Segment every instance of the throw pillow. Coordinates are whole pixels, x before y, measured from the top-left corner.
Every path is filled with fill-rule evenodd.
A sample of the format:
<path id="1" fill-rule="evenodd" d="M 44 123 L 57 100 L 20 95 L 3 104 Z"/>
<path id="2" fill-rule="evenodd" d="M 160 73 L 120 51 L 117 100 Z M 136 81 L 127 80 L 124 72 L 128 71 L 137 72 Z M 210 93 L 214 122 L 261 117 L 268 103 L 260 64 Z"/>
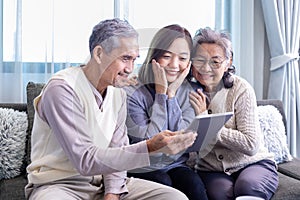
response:
<path id="1" fill-rule="evenodd" d="M 13 109 L 5 108 L 0 108 L 0 168 L 0 179 L 7 179 L 12 178 L 21 174 L 22 170 L 25 153 L 26 137 L 27 125 L 28 127 L 27 118 L 27 114 L 24 112 L 17 111 Z"/>
<path id="2" fill-rule="evenodd" d="M 282 118 L 282 116 L 277 108 L 271 105 L 267 105 L 263 106 L 258 106 L 258 115 L 262 132 L 264 136 L 264 144 L 265 146 L 269 151 L 270 152 L 274 154 L 274 157 L 277 164 L 285 162 L 292 160 L 292 157 L 287 146 L 287 141 L 285 127 Z"/>

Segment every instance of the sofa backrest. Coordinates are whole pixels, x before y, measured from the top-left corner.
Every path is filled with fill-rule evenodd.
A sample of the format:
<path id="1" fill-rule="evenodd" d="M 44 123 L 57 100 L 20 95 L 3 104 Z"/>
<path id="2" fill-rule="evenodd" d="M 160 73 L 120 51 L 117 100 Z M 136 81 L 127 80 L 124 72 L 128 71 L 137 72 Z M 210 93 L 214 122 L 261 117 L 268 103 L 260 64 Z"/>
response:
<path id="1" fill-rule="evenodd" d="M 31 133 L 33 125 L 34 115 L 35 112 L 33 104 L 34 99 L 39 95 L 45 84 L 43 83 L 39 83 L 29 82 L 27 85 L 26 89 L 27 91 L 27 105 L 28 127 L 27 134 L 26 153 L 27 158 L 26 156 L 27 165 L 31 163 L 31 157 L 30 159 L 31 151 Z"/>
<path id="2" fill-rule="evenodd" d="M 27 103 L 28 123 L 28 131 L 26 148 L 27 152 L 26 151 L 27 159 L 27 163 L 28 165 L 31 161 L 30 157 L 31 145 L 31 133 L 33 124 L 34 114 L 35 113 L 33 103 L 34 98 L 38 96 L 43 88 L 45 84 L 46 83 L 39 83 L 29 82 L 27 85 Z M 281 113 L 284 124 L 286 127 L 286 118 L 285 113 L 283 107 L 282 101 L 280 100 L 270 99 L 272 100 L 258 100 L 257 103 L 258 106 L 267 105 L 272 105 L 276 107 L 279 111 Z M 20 110 L 21 108 L 21 111 L 25 109 L 26 104 L 21 106 L 19 109 L 13 104 L 11 104 L 12 108 Z"/>
<path id="3" fill-rule="evenodd" d="M 25 103 L 0 103 L 0 107 L 3 108 L 9 108 L 23 112 L 27 112 L 27 104 Z"/>

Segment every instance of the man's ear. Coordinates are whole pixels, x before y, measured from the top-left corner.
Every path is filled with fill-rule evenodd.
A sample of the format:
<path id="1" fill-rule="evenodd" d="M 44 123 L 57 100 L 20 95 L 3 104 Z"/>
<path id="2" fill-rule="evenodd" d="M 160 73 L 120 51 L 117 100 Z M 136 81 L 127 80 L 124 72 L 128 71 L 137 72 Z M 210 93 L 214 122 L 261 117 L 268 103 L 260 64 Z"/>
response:
<path id="1" fill-rule="evenodd" d="M 103 48 L 99 45 L 97 45 L 93 50 L 93 58 L 94 58 L 96 62 L 100 64 L 101 63 L 101 59 L 103 52 Z"/>

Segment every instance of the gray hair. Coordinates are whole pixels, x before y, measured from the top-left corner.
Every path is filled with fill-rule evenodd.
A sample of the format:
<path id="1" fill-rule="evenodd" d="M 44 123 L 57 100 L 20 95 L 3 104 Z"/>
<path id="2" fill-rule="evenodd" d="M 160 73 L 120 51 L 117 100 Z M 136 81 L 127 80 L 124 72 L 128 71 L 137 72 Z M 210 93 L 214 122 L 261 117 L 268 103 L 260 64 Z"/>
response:
<path id="1" fill-rule="evenodd" d="M 203 29 L 199 29 L 193 39 L 193 46 L 192 57 L 194 57 L 198 46 L 202 44 L 203 43 L 209 43 L 216 44 L 222 48 L 224 52 L 226 59 L 228 59 L 232 58 L 233 54 L 232 44 L 230 38 L 229 34 L 224 32 L 220 32 L 213 30 L 208 27 L 207 27 Z"/>
<path id="2" fill-rule="evenodd" d="M 103 48 L 106 53 L 110 53 L 115 48 L 119 47 L 119 38 L 137 38 L 138 34 L 136 30 L 126 21 L 121 20 L 117 18 L 113 18 L 115 19 L 108 19 L 100 22 L 95 26 L 94 27 L 91 35 L 89 39 L 89 48 L 91 55 L 94 48 L 98 45 L 99 45 Z"/>

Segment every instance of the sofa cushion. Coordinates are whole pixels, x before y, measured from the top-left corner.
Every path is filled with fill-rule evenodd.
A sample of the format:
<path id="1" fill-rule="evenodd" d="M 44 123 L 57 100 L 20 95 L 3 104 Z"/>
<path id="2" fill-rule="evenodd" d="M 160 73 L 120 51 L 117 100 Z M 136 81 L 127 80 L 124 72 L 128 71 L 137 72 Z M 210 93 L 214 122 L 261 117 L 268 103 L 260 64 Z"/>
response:
<path id="1" fill-rule="evenodd" d="M 279 172 L 278 174 L 279 176 L 279 184 L 277 190 L 271 200 L 295 200 L 299 199 L 300 195 L 300 181 L 298 180 L 285 175 Z"/>
<path id="2" fill-rule="evenodd" d="M 22 175 L 21 175 L 11 179 L 0 180 L 0 199 L 3 200 L 25 200 L 25 194 L 24 189 L 28 182 L 26 177 Z"/>
<path id="3" fill-rule="evenodd" d="M 274 154 L 275 159 L 276 163 L 281 163 L 292 160 L 292 157 L 287 146 L 287 140 L 285 131 L 285 127 L 283 121 L 281 113 L 279 112 L 277 108 L 272 105 L 267 105 L 263 106 L 258 106 L 258 115 L 262 132 L 263 132 L 264 138 L 264 143 L 267 148 L 270 152 Z"/>
<path id="4" fill-rule="evenodd" d="M 33 123 L 35 110 L 34 109 L 33 102 L 35 98 L 39 95 L 45 84 L 43 83 L 39 83 L 29 82 L 27 85 L 27 104 L 28 122 L 28 130 L 26 148 L 27 152 L 27 156 L 26 161 L 27 159 L 27 165 L 31 163 L 31 157 L 30 159 L 31 149 L 31 134 Z"/>
<path id="5" fill-rule="evenodd" d="M 24 167 L 23 163 L 25 155 L 26 132 L 28 124 L 27 120 L 27 116 L 26 112 L 22 112 L 12 109 L 4 108 L 0 108 L 0 159 L 1 157 L 0 164 L 0 179 L 6 179 L 15 177 L 21 174 Z"/>
<path id="6" fill-rule="evenodd" d="M 292 161 L 291 162 L 287 162 L 279 164 L 278 167 L 278 171 L 281 172 L 281 173 L 294 178 L 300 180 L 300 159 L 294 157 Z"/>

